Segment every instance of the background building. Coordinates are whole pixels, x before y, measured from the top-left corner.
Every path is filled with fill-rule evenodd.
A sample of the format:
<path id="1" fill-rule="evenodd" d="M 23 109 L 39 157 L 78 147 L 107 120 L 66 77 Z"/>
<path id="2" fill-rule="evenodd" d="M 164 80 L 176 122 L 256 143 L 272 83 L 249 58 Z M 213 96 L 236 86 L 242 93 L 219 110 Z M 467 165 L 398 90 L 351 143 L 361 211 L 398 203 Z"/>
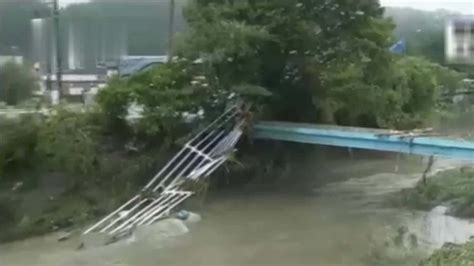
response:
<path id="1" fill-rule="evenodd" d="M 447 20 L 445 30 L 445 51 L 446 61 L 450 63 L 474 64 L 474 16 L 459 16 Z"/>

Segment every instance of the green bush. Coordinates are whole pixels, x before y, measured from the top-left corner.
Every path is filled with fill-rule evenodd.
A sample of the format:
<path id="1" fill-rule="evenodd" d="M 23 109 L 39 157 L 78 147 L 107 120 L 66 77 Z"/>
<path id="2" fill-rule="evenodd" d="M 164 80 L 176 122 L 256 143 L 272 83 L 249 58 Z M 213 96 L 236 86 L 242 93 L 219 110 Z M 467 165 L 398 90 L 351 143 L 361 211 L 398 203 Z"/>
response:
<path id="1" fill-rule="evenodd" d="M 133 100 L 133 92 L 128 85 L 127 79 L 120 79 L 117 75 L 108 82 L 106 89 L 100 90 L 97 96 L 97 102 L 101 108 L 101 110 L 107 118 L 108 127 L 112 129 L 121 129 L 124 125 L 124 120 L 127 114 L 128 107 Z"/>
<path id="2" fill-rule="evenodd" d="M 461 245 L 450 243 L 445 244 L 442 248 L 436 251 L 428 258 L 422 261 L 419 265 L 422 266 L 446 266 L 457 265 L 474 266 L 474 242 L 472 241 Z"/>
<path id="3" fill-rule="evenodd" d="M 36 151 L 49 170 L 62 172 L 68 174 L 72 179 L 70 184 L 74 186 L 89 180 L 77 180 L 78 177 L 88 177 L 94 172 L 97 167 L 98 159 L 98 142 L 100 130 L 100 126 L 94 123 L 95 119 L 94 114 L 86 113 L 80 113 L 64 110 L 66 109 L 58 109 L 54 115 L 47 117 L 38 131 L 38 142 Z"/>
<path id="4" fill-rule="evenodd" d="M 89 176 L 96 171 L 98 162 L 98 144 L 100 140 L 102 116 L 96 112 L 82 113 L 74 112 L 59 108 L 51 116 L 45 117 L 39 115 L 29 116 L 23 116 L 17 119 L 6 119 L 0 120 L 0 180 L 19 181 L 26 181 L 26 177 L 31 178 L 33 171 L 48 171 L 64 173 L 71 178 L 71 186 L 88 181 L 86 177 L 84 180 L 75 180 L 80 177 Z M 15 180 L 19 173 L 23 176 L 21 180 Z"/>
<path id="5" fill-rule="evenodd" d="M 422 182 L 418 183 L 416 187 L 403 190 L 390 199 L 391 203 L 401 207 L 408 207 L 417 209 L 428 210 L 438 205 L 444 204 L 450 206 L 450 213 L 459 217 L 474 217 L 474 170 L 469 168 L 464 168 L 460 169 L 450 170 L 439 173 L 435 176 L 428 178 L 426 185 Z"/>
<path id="6" fill-rule="evenodd" d="M 26 99 L 30 98 L 33 91 L 38 89 L 38 84 L 32 70 L 27 67 L 11 62 L 0 67 L 0 101 L 3 101 L 10 105 L 15 105 Z"/>
<path id="7" fill-rule="evenodd" d="M 143 108 L 142 117 L 134 129 L 136 134 L 147 137 L 176 140 L 188 132 L 183 122 L 183 113 L 198 113 L 202 107 L 207 111 L 212 108 L 222 110 L 211 104 L 220 103 L 227 95 L 219 95 L 219 86 L 212 82 L 212 78 L 202 73 L 200 66 L 191 63 L 184 59 L 171 63 L 164 64 L 126 79 L 114 78 L 106 88 L 99 93 L 97 101 L 101 109 L 107 116 L 110 125 L 125 125 L 129 106 L 135 105 Z"/>
<path id="8" fill-rule="evenodd" d="M 41 118 L 37 116 L 24 116 L 17 119 L 4 119 L 0 120 L 0 181 L 8 177 L 26 169 L 30 169 L 34 167 L 37 159 L 35 152 L 38 140 L 38 135 L 37 135 L 41 122 Z"/>
<path id="9" fill-rule="evenodd" d="M 15 223 L 18 219 L 18 215 L 17 210 L 18 206 L 18 202 L 14 200 L 11 198 L 3 196 L 4 197 L 0 197 L 0 227 L 3 227 L 11 225 Z"/>

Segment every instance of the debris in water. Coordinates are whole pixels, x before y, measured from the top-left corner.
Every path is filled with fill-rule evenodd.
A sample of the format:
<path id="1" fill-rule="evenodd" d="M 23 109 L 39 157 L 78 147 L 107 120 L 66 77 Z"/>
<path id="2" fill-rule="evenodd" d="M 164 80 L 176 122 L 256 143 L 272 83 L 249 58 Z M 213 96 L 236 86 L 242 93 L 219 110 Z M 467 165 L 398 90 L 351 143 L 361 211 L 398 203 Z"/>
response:
<path id="1" fill-rule="evenodd" d="M 62 242 L 67 240 L 71 237 L 71 233 L 69 232 L 61 232 L 60 234 L 59 232 L 58 242 Z"/>
<path id="2" fill-rule="evenodd" d="M 16 191 L 20 189 L 23 185 L 25 183 L 21 182 L 17 182 L 17 184 L 16 182 L 12 188 L 12 191 Z"/>
<path id="3" fill-rule="evenodd" d="M 189 216 L 189 212 L 185 210 L 180 210 L 182 211 L 179 211 L 176 215 L 177 218 L 181 220 L 187 220 Z"/>

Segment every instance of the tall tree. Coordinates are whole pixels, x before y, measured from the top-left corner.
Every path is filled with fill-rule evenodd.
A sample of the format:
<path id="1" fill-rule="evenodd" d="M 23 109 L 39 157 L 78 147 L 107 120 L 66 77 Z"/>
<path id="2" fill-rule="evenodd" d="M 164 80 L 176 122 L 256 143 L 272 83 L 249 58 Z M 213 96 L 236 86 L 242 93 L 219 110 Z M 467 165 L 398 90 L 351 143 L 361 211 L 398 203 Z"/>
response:
<path id="1" fill-rule="evenodd" d="M 184 15 L 189 26 L 181 37 L 177 49 L 180 60 L 117 84 L 113 84 L 99 97 L 105 110 L 117 117 L 123 116 L 126 105 L 134 102 L 144 105 L 146 117 L 150 118 L 147 128 L 169 128 L 166 117 L 176 120 L 176 114 L 184 112 L 195 112 L 203 107 L 207 115 L 219 103 L 224 102 L 233 95 L 239 95 L 257 103 L 258 114 L 266 118 L 291 121 L 320 122 L 377 127 L 416 127 L 433 111 L 440 88 L 446 84 L 455 84 L 459 77 L 446 71 L 442 68 L 425 60 L 391 54 L 388 49 L 395 39 L 391 36 L 395 25 L 383 16 L 383 11 L 377 0 L 327 0 L 322 3 L 318 0 L 193 0 L 185 9 Z"/>
<path id="2" fill-rule="evenodd" d="M 182 54 L 188 56 L 204 56 L 214 67 L 220 83 L 229 87 L 241 84 L 254 84 L 266 88 L 274 94 L 269 103 L 270 111 L 276 118 L 297 121 L 313 121 L 318 120 L 333 122 L 336 109 L 340 109 L 336 101 L 338 90 L 331 81 L 331 72 L 354 69 L 363 89 L 354 90 L 354 93 L 360 93 L 359 99 L 364 99 L 364 95 L 374 94 L 374 84 L 381 82 L 381 78 L 373 75 L 372 71 L 385 71 L 392 60 L 390 56 L 385 50 L 391 39 L 392 24 L 382 18 L 383 11 L 377 0 L 353 1 L 349 0 L 307 1 L 229 1 L 195 0 L 184 12 L 191 32 L 186 36 L 181 49 Z M 372 104 L 376 103 L 377 99 L 372 99 Z"/>

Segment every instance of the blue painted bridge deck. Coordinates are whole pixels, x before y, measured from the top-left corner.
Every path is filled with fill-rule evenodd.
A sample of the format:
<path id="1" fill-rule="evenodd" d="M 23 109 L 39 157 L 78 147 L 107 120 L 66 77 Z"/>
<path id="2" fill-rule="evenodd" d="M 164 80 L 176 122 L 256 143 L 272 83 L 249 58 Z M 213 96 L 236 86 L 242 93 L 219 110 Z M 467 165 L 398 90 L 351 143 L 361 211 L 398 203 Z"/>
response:
<path id="1" fill-rule="evenodd" d="M 335 126 L 280 122 L 259 122 L 254 127 L 254 138 L 261 139 L 268 139 L 303 143 L 345 147 L 385 151 L 421 155 L 430 155 L 462 159 L 474 159 L 474 142 L 469 141 L 457 138 L 430 136 L 420 132 L 410 132 L 376 129 Z"/>

